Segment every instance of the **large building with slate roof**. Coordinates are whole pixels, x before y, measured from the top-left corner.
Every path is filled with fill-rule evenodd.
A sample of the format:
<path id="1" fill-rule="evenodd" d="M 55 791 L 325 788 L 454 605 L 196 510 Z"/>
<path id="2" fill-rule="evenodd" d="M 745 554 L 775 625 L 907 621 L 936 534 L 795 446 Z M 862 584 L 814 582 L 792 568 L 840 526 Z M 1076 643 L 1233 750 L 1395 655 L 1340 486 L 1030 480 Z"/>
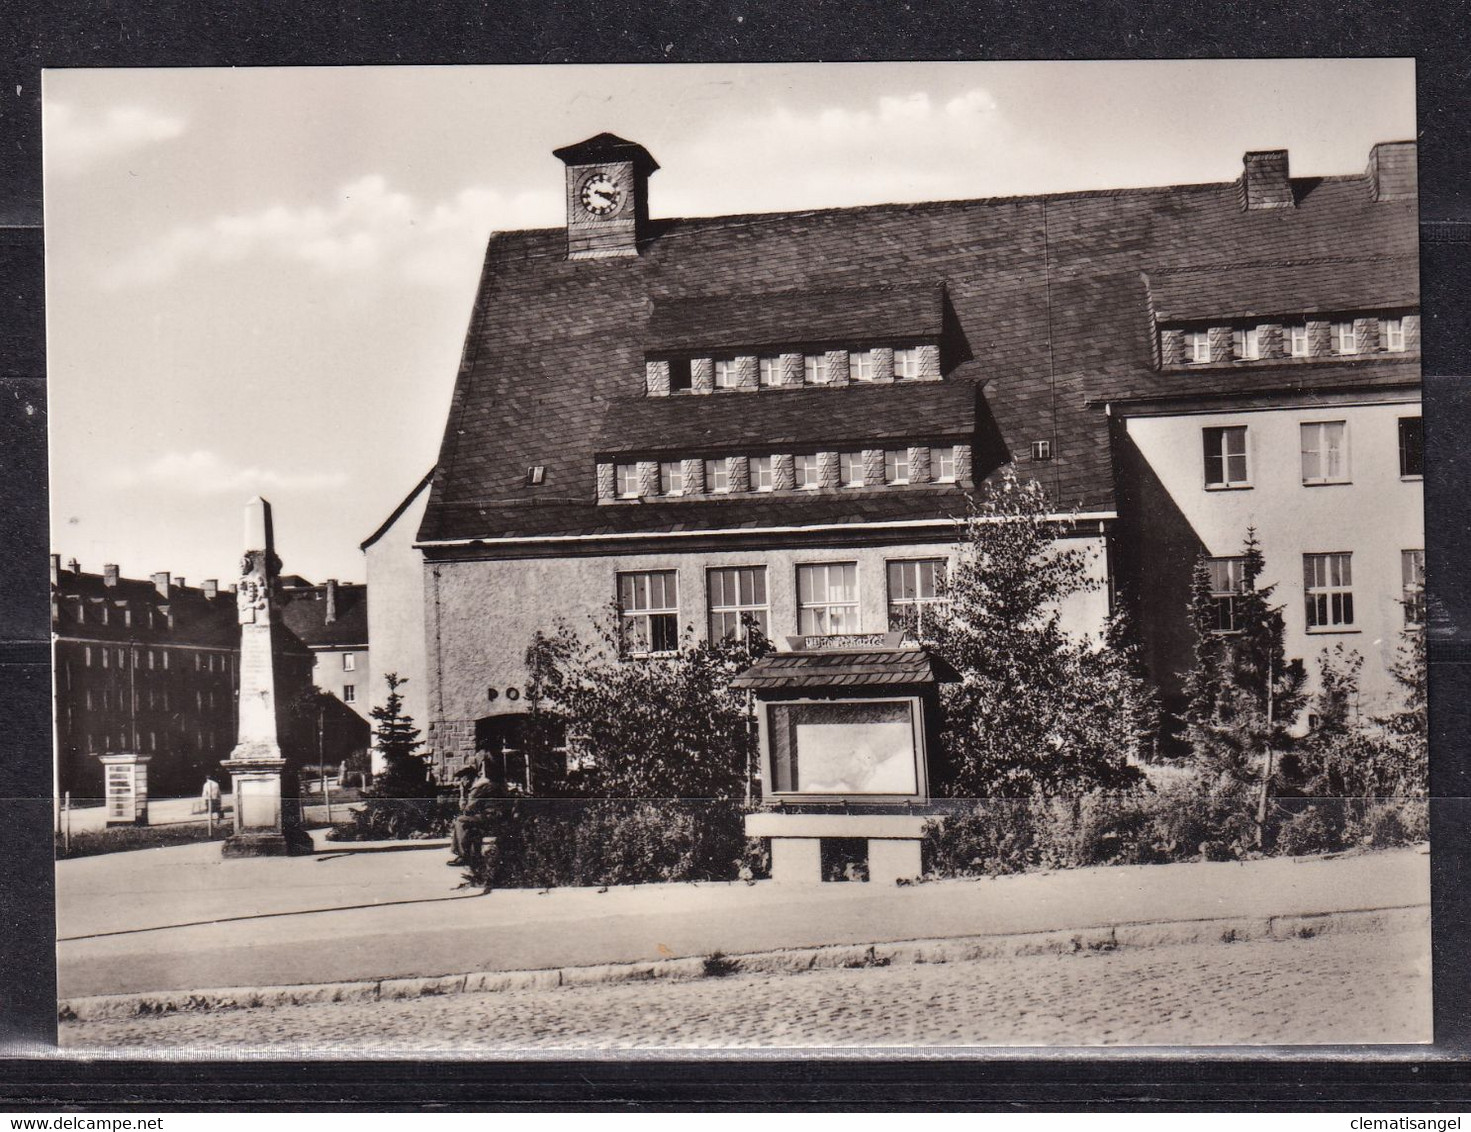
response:
<path id="1" fill-rule="evenodd" d="M 1248 153 L 1236 182 L 690 219 L 651 217 L 648 184 L 658 165 L 642 146 L 605 134 L 565 149 L 567 225 L 491 236 L 431 492 L 415 545 L 424 556 L 429 736 L 447 771 L 494 742 L 518 711 L 524 649 L 533 632 L 615 606 L 629 653 L 662 652 L 684 636 L 730 632 L 748 612 L 771 634 L 884 631 L 936 599 L 965 495 L 1012 464 L 1047 487 L 1058 513 L 1078 516 L 1071 538 L 1094 549 L 1104 587 L 1064 611 L 1073 628 L 1097 632 L 1114 601 L 1134 607 L 1152 673 L 1169 693 L 1189 656 L 1184 606 L 1196 557 L 1212 556 L 1220 630 L 1231 630 L 1233 563 L 1249 525 L 1256 528 L 1289 625 L 1289 652 L 1312 664 L 1321 648 L 1342 643 L 1367 655 L 1365 687 L 1378 688 L 1406 620 L 1420 616 L 1421 526 L 1417 229 L 1414 143 L 1378 144 L 1361 174 L 1291 179 L 1286 151 Z"/>

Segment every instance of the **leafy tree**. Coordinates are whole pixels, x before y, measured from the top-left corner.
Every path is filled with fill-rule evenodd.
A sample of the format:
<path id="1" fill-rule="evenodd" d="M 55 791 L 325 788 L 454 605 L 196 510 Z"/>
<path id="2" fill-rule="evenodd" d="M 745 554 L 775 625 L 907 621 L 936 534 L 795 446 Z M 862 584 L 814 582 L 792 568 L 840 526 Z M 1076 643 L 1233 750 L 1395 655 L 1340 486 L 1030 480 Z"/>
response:
<path id="1" fill-rule="evenodd" d="M 747 694 L 730 687 L 731 680 L 771 648 L 749 619 L 743 639 L 693 642 L 689 630 L 675 656 L 622 659 L 615 611 L 596 623 L 596 642 L 586 643 L 564 622 L 550 634 L 537 633 L 526 653 L 530 744 L 540 748 L 563 736 L 580 765 L 572 777 L 572 788 L 590 795 L 631 798 L 666 797 L 732 799 L 744 796 L 756 750 Z"/>
<path id="2" fill-rule="evenodd" d="M 1100 587 L 1088 572 L 1088 555 L 1057 538 L 1067 525 L 1048 518 L 1050 507 L 1044 488 L 1034 481 L 1024 482 L 1008 467 L 1000 482 L 987 490 L 961 525 L 957 560 L 947 580 L 945 606 L 925 624 L 924 642 L 957 669 L 963 680 L 941 688 L 941 765 L 936 786 L 952 796 L 1024 796 L 1128 787 L 1143 777 L 1131 763 L 1149 750 L 1153 735 L 1152 696 L 1140 673 L 1125 623 L 1110 624 L 1103 641 L 1073 637 L 1062 627 L 1060 606 L 1066 599 Z"/>
<path id="3" fill-rule="evenodd" d="M 383 772 L 377 777 L 371 790 L 372 796 L 382 798 L 401 798 L 424 797 L 434 793 L 429 781 L 428 753 L 421 750 L 420 732 L 412 717 L 403 712 L 403 698 L 398 689 L 409 681 L 393 672 L 384 676 L 390 692 L 384 704 L 373 708 L 369 713 L 376 725 L 375 749 L 383 756 Z"/>
<path id="4" fill-rule="evenodd" d="M 1306 673 L 1300 660 L 1285 658 L 1285 625 L 1281 607 L 1270 604 L 1275 587 L 1258 585 L 1266 564 L 1254 529 L 1249 527 L 1243 547 L 1242 581 L 1234 602 L 1235 628 L 1229 633 L 1216 633 L 1209 579 L 1203 559 L 1198 565 L 1192 590 L 1191 619 L 1196 631 L 1195 665 L 1187 675 L 1186 734 L 1199 770 L 1211 789 L 1241 792 L 1244 801 L 1252 790 L 1257 794 L 1250 843 L 1260 845 L 1271 781 L 1277 772 L 1277 757 L 1293 748 L 1291 729 L 1305 704 Z M 1240 840 L 1240 831 L 1226 831 Z"/>

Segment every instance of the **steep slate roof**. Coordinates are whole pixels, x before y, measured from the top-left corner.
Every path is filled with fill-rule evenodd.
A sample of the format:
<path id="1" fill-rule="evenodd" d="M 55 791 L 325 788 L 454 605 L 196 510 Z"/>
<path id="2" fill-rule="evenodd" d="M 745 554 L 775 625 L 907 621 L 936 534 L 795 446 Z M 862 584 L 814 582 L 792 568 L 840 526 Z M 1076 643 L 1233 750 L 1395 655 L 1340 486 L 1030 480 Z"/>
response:
<path id="1" fill-rule="evenodd" d="M 564 229 L 507 232 L 492 236 L 420 540 L 435 540 L 943 517 L 959 511 L 958 491 L 916 489 L 753 499 L 710 498 L 600 506 L 595 503 L 595 453 L 620 443 L 620 427 L 643 444 L 667 423 L 671 438 L 702 444 L 728 434 L 743 444 L 761 430 L 809 444 L 860 413 L 859 389 L 729 391 L 641 406 L 645 355 L 720 329 L 689 312 L 747 310 L 752 334 L 765 324 L 762 303 L 745 296 L 809 293 L 816 309 L 830 293 L 888 288 L 895 296 L 933 297 L 942 284 L 942 383 L 975 398 L 977 476 L 992 472 L 1009 451 L 1025 457 L 1032 439 L 1053 439 L 1053 461 L 1022 466 L 1047 485 L 1058 506 L 1107 511 L 1115 506 L 1105 401 L 1130 397 L 1419 382 L 1418 358 L 1334 360 L 1163 373 L 1154 368 L 1152 291 L 1160 291 L 1182 311 L 1218 301 L 1228 313 L 1258 309 L 1257 288 L 1279 277 L 1271 264 L 1335 264 L 1273 294 L 1311 299 L 1322 308 L 1414 304 L 1417 215 L 1414 201 L 1373 201 L 1364 175 L 1297 182 L 1296 208 L 1243 212 L 1235 182 L 1080 194 L 653 221 L 638 257 L 567 261 Z M 923 383 L 896 389 L 893 421 L 922 418 Z M 802 419 L 777 405 L 793 397 L 818 407 Z M 546 467 L 543 484 L 528 484 L 531 465 Z"/>
<path id="2" fill-rule="evenodd" d="M 339 583 L 336 588 L 335 606 L 336 618 L 330 623 L 325 620 L 327 605 L 325 584 L 302 589 L 279 591 L 282 621 L 303 643 L 311 647 L 367 646 L 369 640 L 367 614 L 368 597 L 366 585 Z"/>
<path id="3" fill-rule="evenodd" d="M 1336 258 L 1305 264 L 1266 263 L 1204 268 L 1160 269 L 1148 274 L 1149 291 L 1160 323 L 1260 316 L 1286 316 L 1364 310 L 1387 310 L 1419 304 L 1418 262 L 1415 256 L 1388 256 L 1371 259 Z"/>
<path id="4" fill-rule="evenodd" d="M 61 639 L 76 637 L 144 644 L 172 644 L 227 649 L 238 648 L 240 636 L 235 595 L 230 589 L 217 588 L 215 598 L 206 597 L 203 588 L 182 586 L 171 581 L 169 596 L 164 597 L 151 580 L 120 577 L 110 586 L 101 574 L 61 570 L 52 588 L 53 628 Z M 132 623 L 127 625 L 121 611 L 126 608 L 133 612 Z M 109 606 L 108 622 L 101 622 L 101 606 Z M 151 628 L 144 613 L 151 607 L 155 614 Z M 84 606 L 83 621 L 77 621 L 78 606 Z M 172 614 L 173 626 L 167 620 Z"/>

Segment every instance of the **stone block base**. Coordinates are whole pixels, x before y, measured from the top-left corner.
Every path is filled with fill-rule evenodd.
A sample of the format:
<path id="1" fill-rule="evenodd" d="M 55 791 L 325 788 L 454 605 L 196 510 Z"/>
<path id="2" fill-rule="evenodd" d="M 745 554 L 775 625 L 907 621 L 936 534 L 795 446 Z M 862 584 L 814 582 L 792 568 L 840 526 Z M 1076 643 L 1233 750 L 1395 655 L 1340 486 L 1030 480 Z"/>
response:
<path id="1" fill-rule="evenodd" d="M 816 884 L 822 882 L 821 861 L 821 841 L 815 838 L 781 838 L 772 838 L 771 847 L 771 876 L 773 881 L 784 884 Z"/>
<path id="2" fill-rule="evenodd" d="M 294 831 L 288 834 L 273 832 L 251 832 L 234 834 L 222 843 L 222 858 L 229 859 L 272 856 L 307 855 L 315 851 L 310 836 L 303 831 Z"/>
<path id="3" fill-rule="evenodd" d="M 891 886 L 898 880 L 912 880 L 921 876 L 921 842 L 916 839 L 869 839 L 867 843 L 869 880 L 873 883 Z"/>

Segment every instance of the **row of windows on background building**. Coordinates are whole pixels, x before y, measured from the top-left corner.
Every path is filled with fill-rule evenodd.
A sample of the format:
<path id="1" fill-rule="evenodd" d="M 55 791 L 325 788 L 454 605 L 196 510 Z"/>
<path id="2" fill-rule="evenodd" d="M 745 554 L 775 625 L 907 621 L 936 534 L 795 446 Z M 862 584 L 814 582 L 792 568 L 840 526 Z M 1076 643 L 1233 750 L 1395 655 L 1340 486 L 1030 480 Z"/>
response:
<path id="1" fill-rule="evenodd" d="M 157 610 L 148 605 L 136 612 L 127 605 L 103 600 L 88 601 L 78 598 L 71 606 L 77 624 L 85 624 L 89 622 L 88 606 L 93 610 L 90 618 L 100 625 L 110 625 L 117 620 L 116 613 L 121 615 L 120 624 L 124 627 L 155 629 L 161 624 L 170 629 L 176 627 L 172 612 Z"/>
<path id="2" fill-rule="evenodd" d="M 624 652 L 633 655 L 674 652 L 679 646 L 679 592 L 677 571 L 671 570 L 618 573 L 618 603 Z M 802 564 L 797 567 L 798 633 L 818 635 L 860 633 L 857 562 Z M 771 632 L 766 566 L 715 567 L 707 570 L 708 630 L 710 640 L 733 639 L 741 635 L 746 617 L 768 638 Z M 896 631 L 922 628 L 926 610 L 943 600 L 946 562 L 944 558 L 896 560 L 886 563 L 888 627 Z"/>
<path id="3" fill-rule="evenodd" d="M 1352 564 L 1352 552 L 1309 553 L 1303 556 L 1303 575 L 1306 628 L 1310 631 L 1354 628 L 1355 623 Z M 1240 631 L 1239 603 L 1244 584 L 1244 557 L 1219 557 L 1209 559 L 1213 613 L 1212 629 L 1219 634 Z M 1402 586 L 1401 604 L 1406 625 L 1419 626 L 1425 623 L 1425 569 L 1423 548 L 1400 551 Z"/>
<path id="4" fill-rule="evenodd" d="M 1181 334 L 1181 359 L 1185 364 L 1309 357 L 1313 353 L 1309 322 L 1304 321 L 1280 326 L 1280 342 L 1273 341 L 1274 336 L 1258 326 L 1236 327 L 1231 329 L 1231 343 L 1228 349 L 1219 335 L 1213 341 L 1211 328 L 1198 328 L 1179 331 L 1163 331 L 1164 335 Z M 1377 342 L 1363 324 L 1365 320 L 1338 320 L 1327 323 L 1327 349 L 1332 356 L 1348 356 L 1378 352 L 1400 353 L 1412 348 L 1405 317 L 1377 318 Z M 1164 350 L 1167 358 L 1170 352 L 1167 338 Z"/>
<path id="5" fill-rule="evenodd" d="M 234 656 L 230 653 L 213 654 L 190 650 L 173 662 L 169 650 L 149 648 L 145 649 L 127 646 L 85 645 L 83 649 L 84 667 L 117 668 L 124 669 L 132 666 L 141 669 L 175 671 L 181 663 L 184 670 L 192 667 L 188 657 L 192 651 L 192 666 L 194 671 L 225 674 L 234 672 Z"/>
<path id="6" fill-rule="evenodd" d="M 691 483 L 682 460 L 658 461 L 657 492 L 659 496 L 679 496 L 695 494 L 727 494 L 737 489 L 732 472 L 732 457 L 703 460 L 704 484 Z M 845 489 L 873 486 L 866 475 L 864 451 L 836 453 L 836 486 Z M 777 490 L 777 455 L 746 456 L 748 492 L 770 492 Z M 814 491 L 822 487 L 822 453 L 792 455 L 792 489 Z M 914 481 L 911 449 L 904 448 L 884 450 L 882 481 L 885 486 L 907 485 Z M 929 482 L 953 484 L 957 480 L 959 457 L 956 445 L 930 448 Z M 623 499 L 638 498 L 644 494 L 638 463 L 621 463 L 614 466 L 616 496 Z"/>
<path id="7" fill-rule="evenodd" d="M 87 753 L 108 752 L 115 748 L 120 751 L 126 750 L 156 752 L 161 748 L 159 734 L 154 730 L 137 729 L 130 731 L 125 728 L 117 731 L 105 730 L 101 732 L 89 731 L 81 738 Z M 221 740 L 220 733 L 212 730 L 196 730 L 194 734 L 194 747 L 201 751 L 219 747 Z M 173 737 L 175 742 L 170 745 L 170 736 L 165 734 L 162 741 L 165 748 L 188 743 L 189 733 L 181 728 Z"/>
<path id="8" fill-rule="evenodd" d="M 925 347 L 895 347 L 890 352 L 873 349 L 847 352 L 847 380 L 853 382 L 871 382 L 891 376 L 895 380 L 917 379 L 923 376 Z M 828 353 L 802 354 L 802 385 L 831 384 L 837 377 Z M 756 379 L 759 387 L 772 388 L 794 383 L 786 375 L 782 354 L 756 356 Z M 740 359 L 735 356 L 710 358 L 713 387 L 718 390 L 735 389 L 741 386 Z M 678 358 L 667 361 L 670 392 L 688 392 L 694 389 L 693 359 Z M 891 352 L 892 369 L 885 362 Z"/>
<path id="9" fill-rule="evenodd" d="M 1349 483 L 1350 476 L 1347 421 L 1309 421 L 1300 425 L 1301 482 L 1305 485 Z M 1251 471 L 1248 460 L 1247 425 L 1211 427 L 1203 428 L 1204 478 L 1206 488 L 1242 488 L 1251 486 Z M 1424 446 L 1422 417 L 1405 417 L 1398 420 L 1399 475 L 1406 478 L 1423 477 Z"/>

